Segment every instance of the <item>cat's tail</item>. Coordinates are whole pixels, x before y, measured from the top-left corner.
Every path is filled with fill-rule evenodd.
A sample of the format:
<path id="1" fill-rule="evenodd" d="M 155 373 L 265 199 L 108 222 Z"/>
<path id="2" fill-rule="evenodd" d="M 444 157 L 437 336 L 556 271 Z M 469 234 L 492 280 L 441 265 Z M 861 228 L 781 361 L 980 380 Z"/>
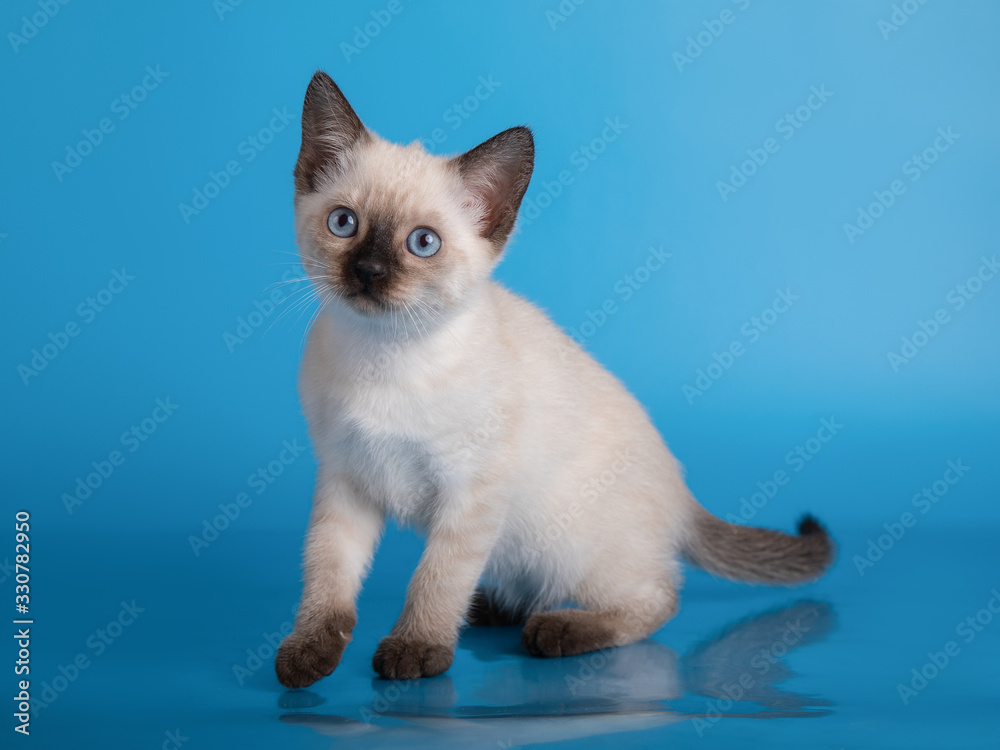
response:
<path id="1" fill-rule="evenodd" d="M 694 524 L 682 550 L 684 557 L 690 562 L 717 576 L 743 582 L 792 585 L 818 579 L 832 563 L 835 553 L 835 546 L 827 531 L 813 516 L 806 515 L 799 521 L 797 536 L 772 530 L 729 523 L 713 515 L 699 505 L 695 504 Z"/>

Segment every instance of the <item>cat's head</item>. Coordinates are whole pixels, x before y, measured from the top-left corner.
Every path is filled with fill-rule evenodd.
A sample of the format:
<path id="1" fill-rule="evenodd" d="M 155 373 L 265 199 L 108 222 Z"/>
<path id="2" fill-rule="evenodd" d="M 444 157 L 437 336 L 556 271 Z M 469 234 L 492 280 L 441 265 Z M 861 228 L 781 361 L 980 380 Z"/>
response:
<path id="1" fill-rule="evenodd" d="M 464 154 L 451 158 L 429 155 L 418 143 L 402 146 L 385 141 L 366 129 L 336 84 L 324 72 L 317 72 L 307 88 L 302 115 L 302 145 L 294 172 L 297 234 L 304 267 L 323 296 L 337 307 L 368 318 L 393 318 L 400 312 L 438 317 L 472 297 L 490 274 L 509 237 L 533 169 L 534 147 L 530 131 L 523 126 L 506 130 Z"/>

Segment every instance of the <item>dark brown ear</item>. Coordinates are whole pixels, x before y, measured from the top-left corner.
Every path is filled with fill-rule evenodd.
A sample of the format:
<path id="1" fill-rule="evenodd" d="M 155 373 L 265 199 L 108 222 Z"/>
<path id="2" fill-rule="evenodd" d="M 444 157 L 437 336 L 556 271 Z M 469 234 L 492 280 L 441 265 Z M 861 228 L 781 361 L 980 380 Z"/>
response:
<path id="1" fill-rule="evenodd" d="M 296 190 L 300 193 L 314 192 L 318 176 L 325 170 L 335 171 L 343 153 L 368 134 L 366 129 L 334 81 L 324 72 L 316 71 L 306 91 L 302 115 L 302 144 L 294 172 Z"/>
<path id="2" fill-rule="evenodd" d="M 529 183 L 533 169 L 534 145 L 531 132 L 527 127 L 519 126 L 504 131 L 469 151 L 453 159 L 452 163 L 457 167 L 472 201 L 483 210 L 484 216 L 480 231 L 482 236 L 492 242 L 498 254 L 502 250 L 515 223 L 519 207 Z"/>

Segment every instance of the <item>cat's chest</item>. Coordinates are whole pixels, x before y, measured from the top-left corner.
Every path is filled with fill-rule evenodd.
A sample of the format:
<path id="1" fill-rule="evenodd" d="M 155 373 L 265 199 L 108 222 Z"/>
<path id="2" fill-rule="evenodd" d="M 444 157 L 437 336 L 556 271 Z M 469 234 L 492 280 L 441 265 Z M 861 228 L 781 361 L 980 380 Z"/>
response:
<path id="1" fill-rule="evenodd" d="M 371 359 L 371 348 L 331 335 L 329 319 L 316 327 L 307 349 L 300 392 L 323 474 L 346 474 L 365 495 L 394 517 L 418 520 L 437 504 L 464 497 L 469 486 L 485 473 L 501 443 L 506 421 L 498 405 L 503 402 L 489 367 L 471 364 L 484 361 L 469 341 L 460 335 L 417 340 L 404 347 L 387 350 L 384 357 Z M 453 338 L 465 343 L 456 347 Z"/>
<path id="2" fill-rule="evenodd" d="M 364 448 L 381 451 L 382 444 L 397 446 L 393 452 L 406 454 L 416 450 L 433 455 L 443 451 L 456 432 L 462 431 L 467 408 L 456 408 L 456 395 L 447 388 L 418 388 L 406 383 L 375 383 L 349 389 L 337 389 L 338 396 L 334 401 L 334 421 L 344 437 Z"/>
<path id="3" fill-rule="evenodd" d="M 482 407 L 454 393 L 445 391 L 416 393 L 394 388 L 367 388 L 334 401 L 327 422 L 330 427 L 329 455 L 323 458 L 352 476 L 356 485 L 364 488 L 369 499 L 380 505 L 386 513 L 405 522 L 424 523 L 437 505 L 461 493 L 462 487 L 473 478 L 490 447 L 474 426 Z"/>

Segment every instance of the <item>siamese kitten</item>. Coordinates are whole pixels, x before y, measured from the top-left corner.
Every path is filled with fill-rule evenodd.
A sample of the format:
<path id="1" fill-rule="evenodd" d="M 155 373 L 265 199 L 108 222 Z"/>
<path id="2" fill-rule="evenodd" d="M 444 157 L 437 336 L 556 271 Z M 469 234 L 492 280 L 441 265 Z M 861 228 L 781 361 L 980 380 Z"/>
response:
<path id="1" fill-rule="evenodd" d="M 526 126 L 509 129 L 454 159 L 430 155 L 418 144 L 395 146 L 366 129 L 333 80 L 319 71 L 308 86 L 303 107 L 301 151 L 294 171 L 296 226 L 302 261 L 324 305 L 309 337 L 301 369 L 300 392 L 319 466 L 304 559 L 304 590 L 293 633 L 282 642 L 275 661 L 278 679 L 291 689 L 308 685 L 333 672 L 353 634 L 356 599 L 387 517 L 424 532 L 427 543 L 397 623 L 376 649 L 372 667 L 382 678 L 405 679 L 437 675 L 449 668 L 462 623 L 524 623 L 522 645 L 532 656 L 566 656 L 631 643 L 651 635 L 677 611 L 682 558 L 726 579 L 792 585 L 815 579 L 832 563 L 833 543 L 818 522 L 806 516 L 795 535 L 730 524 L 707 513 L 686 489 L 681 469 L 640 405 L 623 386 L 535 307 L 490 279 L 510 235 L 533 169 L 533 138 Z"/>

